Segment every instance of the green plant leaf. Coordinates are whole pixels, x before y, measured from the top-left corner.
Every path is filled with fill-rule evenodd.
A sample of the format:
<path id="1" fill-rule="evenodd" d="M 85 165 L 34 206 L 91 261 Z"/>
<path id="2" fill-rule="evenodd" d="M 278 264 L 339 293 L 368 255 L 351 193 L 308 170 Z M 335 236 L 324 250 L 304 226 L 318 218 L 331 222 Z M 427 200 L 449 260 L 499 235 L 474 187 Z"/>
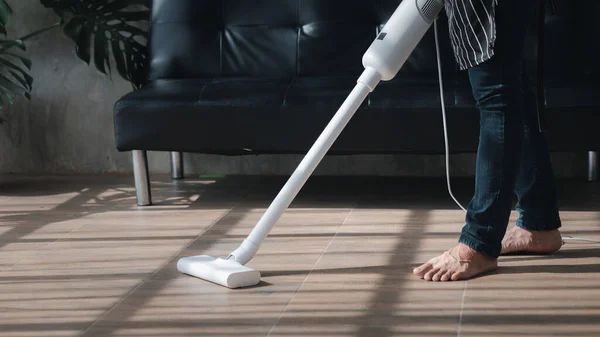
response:
<path id="1" fill-rule="evenodd" d="M 18 54 L 18 50 L 11 50 L 15 47 L 25 52 L 26 48 L 23 40 L 17 39 L 15 40 L 6 38 L 7 33 L 6 26 L 14 12 L 6 0 L 0 0 L 0 95 L 0 108 L 3 108 L 5 103 L 13 104 L 19 95 L 30 99 L 33 81 L 33 79 L 28 73 L 31 68 L 31 61 L 24 57 Z"/>
<path id="2" fill-rule="evenodd" d="M 45 7 L 53 9 L 56 14 L 60 16 L 63 33 L 75 43 L 76 56 L 87 64 L 93 63 L 99 71 L 110 76 L 115 65 L 118 73 L 121 77 L 133 84 L 135 88 L 140 88 L 145 82 L 147 69 L 146 65 L 147 59 L 146 51 L 147 31 L 144 26 L 148 22 L 150 14 L 147 3 L 151 0 L 40 0 Z"/>
<path id="3" fill-rule="evenodd" d="M 7 23 L 8 25 L 9 20 L 13 13 L 12 9 L 6 0 L 0 0 L 0 34 L 4 35 L 4 37 L 7 33 L 6 28 Z"/>
<path id="4" fill-rule="evenodd" d="M 23 96 L 30 100 L 33 82 L 33 78 L 28 73 L 32 65 L 30 60 L 14 52 L 7 51 L 15 46 L 23 50 L 26 49 L 22 40 L 0 40 L 0 108 L 3 108 L 5 101 L 12 105 L 18 96 Z"/>

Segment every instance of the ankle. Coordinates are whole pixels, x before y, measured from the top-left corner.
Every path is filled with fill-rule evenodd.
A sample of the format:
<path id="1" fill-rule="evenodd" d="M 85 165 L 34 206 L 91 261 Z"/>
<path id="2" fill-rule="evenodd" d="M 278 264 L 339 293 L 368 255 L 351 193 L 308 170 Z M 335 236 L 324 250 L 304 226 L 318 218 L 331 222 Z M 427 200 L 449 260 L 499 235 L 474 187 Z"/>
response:
<path id="1" fill-rule="evenodd" d="M 548 234 L 559 233 L 559 230 L 555 228 L 548 229 L 542 228 L 535 228 L 535 229 L 523 227 L 521 226 L 516 226 L 514 230 L 518 230 L 527 232 L 533 234 Z"/>
<path id="2" fill-rule="evenodd" d="M 477 258 L 481 259 L 481 258 L 489 260 L 494 260 L 496 259 L 489 256 L 484 253 L 477 250 L 465 244 L 461 243 L 460 242 L 457 248 L 457 254 L 460 260 L 465 261 L 470 261 Z"/>
<path id="3" fill-rule="evenodd" d="M 538 222 L 536 223 L 526 222 L 520 219 L 516 221 L 514 230 L 521 230 L 533 233 L 555 232 L 558 231 L 561 226 L 560 221 L 558 223 L 552 222 Z"/>

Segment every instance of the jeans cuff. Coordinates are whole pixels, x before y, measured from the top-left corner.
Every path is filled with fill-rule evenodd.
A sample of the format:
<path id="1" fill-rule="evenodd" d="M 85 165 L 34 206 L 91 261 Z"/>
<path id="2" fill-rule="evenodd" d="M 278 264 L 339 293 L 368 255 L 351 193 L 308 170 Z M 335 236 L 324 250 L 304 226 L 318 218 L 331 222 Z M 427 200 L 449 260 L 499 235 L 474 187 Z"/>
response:
<path id="1" fill-rule="evenodd" d="M 522 217 L 516 220 L 516 226 L 523 229 L 527 230 L 536 231 L 546 231 L 557 230 L 562 226 L 560 218 L 553 219 L 548 221 L 531 221 L 527 220 Z"/>
<path id="2" fill-rule="evenodd" d="M 489 243 L 485 243 L 482 241 L 474 237 L 469 233 L 463 231 L 460 236 L 458 242 L 463 244 L 473 249 L 478 252 L 483 254 L 489 257 L 496 258 L 500 256 L 501 248 L 501 244 L 494 245 Z"/>

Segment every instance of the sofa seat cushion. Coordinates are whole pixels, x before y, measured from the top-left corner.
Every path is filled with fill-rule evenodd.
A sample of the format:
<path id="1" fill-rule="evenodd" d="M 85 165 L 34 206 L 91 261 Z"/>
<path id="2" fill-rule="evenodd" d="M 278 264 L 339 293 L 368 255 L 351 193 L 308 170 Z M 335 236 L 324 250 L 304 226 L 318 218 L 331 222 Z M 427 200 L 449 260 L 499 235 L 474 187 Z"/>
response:
<path id="1" fill-rule="evenodd" d="M 153 82 L 143 89 L 126 95 L 115 104 L 115 124 L 117 148 L 121 151 L 133 150 L 198 152 L 231 155 L 269 153 L 305 153 L 321 133 L 356 84 L 356 77 L 307 78 L 290 79 L 220 78 L 197 80 L 162 80 Z M 382 83 L 365 101 L 332 147 L 330 153 L 391 153 L 416 151 L 441 153 L 444 149 L 441 110 L 439 104 L 439 90 L 436 80 L 403 78 L 398 78 Z M 448 114 L 453 116 L 449 122 L 452 130 L 458 130 L 466 124 L 478 125 L 477 116 L 470 111 L 459 111 L 452 109 L 453 95 L 447 94 Z M 456 149 L 471 150 L 477 145 L 477 128 L 470 128 L 471 132 L 455 133 L 453 141 Z M 421 136 L 424 132 L 434 135 L 424 140 Z M 445 90 L 452 92 L 452 86 L 448 85 Z"/>
<path id="2" fill-rule="evenodd" d="M 547 108 L 577 108 L 594 107 L 597 109 L 600 104 L 600 82 L 597 76 L 587 76 L 583 75 L 576 78 L 568 77 L 567 76 L 553 77 L 548 76 L 545 81 L 545 97 Z"/>
<path id="3" fill-rule="evenodd" d="M 257 125 L 281 106 L 289 81 L 266 79 L 247 79 L 158 80 L 140 90 L 127 94 L 115 104 L 115 128 L 117 147 L 120 151 L 138 149 L 162 151 L 190 151 L 197 150 L 212 153 L 238 153 L 254 146 L 258 130 L 263 129 Z"/>

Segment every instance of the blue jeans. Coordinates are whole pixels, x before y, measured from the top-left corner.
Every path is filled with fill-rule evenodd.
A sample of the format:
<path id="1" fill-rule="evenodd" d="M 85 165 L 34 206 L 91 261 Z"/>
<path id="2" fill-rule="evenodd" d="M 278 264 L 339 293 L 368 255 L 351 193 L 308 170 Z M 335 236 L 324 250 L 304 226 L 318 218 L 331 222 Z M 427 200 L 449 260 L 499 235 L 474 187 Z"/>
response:
<path id="1" fill-rule="evenodd" d="M 547 142 L 538 125 L 536 96 L 528 85 L 524 75 L 525 37 L 527 29 L 535 17 L 536 1 L 501 0 L 497 8 L 497 37 L 494 56 L 489 60 L 468 70 L 473 93 L 480 115 L 480 137 L 477 155 L 475 193 L 467 209 L 466 223 L 458 241 L 490 257 L 499 257 L 501 249 L 501 243 L 506 231 L 515 193 L 517 197 L 517 209 L 520 215 L 516 225 L 529 230 L 554 230 L 562 226 L 558 210 L 554 178 Z"/>

